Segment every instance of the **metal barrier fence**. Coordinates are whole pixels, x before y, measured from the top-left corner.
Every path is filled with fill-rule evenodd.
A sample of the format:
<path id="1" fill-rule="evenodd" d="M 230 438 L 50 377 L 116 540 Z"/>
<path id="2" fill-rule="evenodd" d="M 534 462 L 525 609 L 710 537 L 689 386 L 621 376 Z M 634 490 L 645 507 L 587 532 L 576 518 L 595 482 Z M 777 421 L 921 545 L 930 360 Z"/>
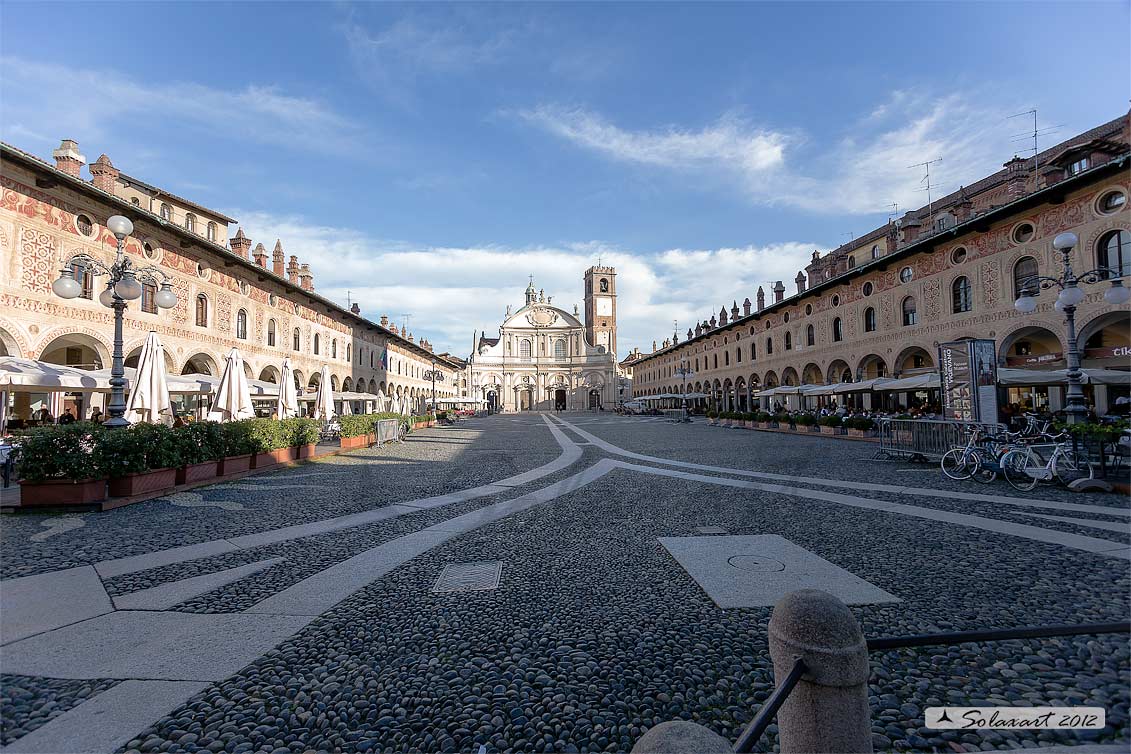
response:
<path id="1" fill-rule="evenodd" d="M 393 442 L 401 440 L 401 421 L 394 419 L 382 419 L 377 421 L 376 432 L 377 445 L 378 447 L 387 442 Z"/>
<path id="2" fill-rule="evenodd" d="M 977 426 L 990 433 L 998 433 L 1004 430 L 1004 425 L 969 422 L 907 419 L 879 419 L 878 424 L 880 447 L 873 458 L 878 460 L 903 459 L 918 462 L 927 462 L 941 458 L 949 449 L 966 444 L 970 430 Z"/>

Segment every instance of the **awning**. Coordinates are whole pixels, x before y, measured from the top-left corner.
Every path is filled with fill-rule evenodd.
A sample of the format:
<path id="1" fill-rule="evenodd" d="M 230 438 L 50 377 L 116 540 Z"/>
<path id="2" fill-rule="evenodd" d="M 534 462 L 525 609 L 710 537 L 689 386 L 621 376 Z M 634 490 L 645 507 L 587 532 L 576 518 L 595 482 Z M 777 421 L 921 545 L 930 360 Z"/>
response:
<path id="1" fill-rule="evenodd" d="M 1036 370 L 1003 368 L 998 370 L 998 381 L 1001 386 L 1023 386 L 1068 385 L 1067 369 L 1053 370 Z M 1131 385 L 1131 372 L 1118 370 L 1094 368 L 1083 368 L 1081 379 L 1084 384 L 1123 385 Z"/>
<path id="2" fill-rule="evenodd" d="M 931 389 L 936 389 L 940 388 L 940 378 L 938 374 L 932 372 L 899 379 L 892 380 L 874 388 L 879 391 L 887 392 L 892 391 L 911 391 Z"/>
<path id="3" fill-rule="evenodd" d="M 109 383 L 99 379 L 98 373 L 86 370 L 16 357 L 0 357 L 0 389 L 10 390 L 37 391 L 67 390 L 80 391 L 109 391 Z"/>
<path id="4" fill-rule="evenodd" d="M 891 378 L 880 377 L 858 382 L 846 383 L 837 384 L 834 388 L 835 393 L 840 394 L 856 392 L 864 392 L 882 389 L 882 386 L 892 381 Z"/>

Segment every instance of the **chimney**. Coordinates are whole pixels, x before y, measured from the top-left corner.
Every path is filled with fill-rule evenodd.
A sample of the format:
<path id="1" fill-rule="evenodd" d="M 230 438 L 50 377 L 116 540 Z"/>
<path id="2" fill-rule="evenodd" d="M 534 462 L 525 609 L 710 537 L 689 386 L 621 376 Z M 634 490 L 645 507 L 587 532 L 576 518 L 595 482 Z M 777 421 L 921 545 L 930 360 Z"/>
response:
<path id="1" fill-rule="evenodd" d="M 246 237 L 241 227 L 237 229 L 235 237 L 231 239 L 230 244 L 232 252 L 244 259 L 248 258 L 252 243 L 251 239 Z"/>
<path id="2" fill-rule="evenodd" d="M 732 300 L 731 317 L 731 321 L 736 321 L 739 317 L 739 311 L 738 307 L 737 302 Z"/>
<path id="3" fill-rule="evenodd" d="M 744 301 L 743 306 L 743 315 L 746 316 L 751 315 L 752 303 L 748 296 Z"/>
<path id="4" fill-rule="evenodd" d="M 764 309 L 765 305 L 765 293 L 763 287 L 759 285 L 756 295 L 757 306 L 757 310 L 760 311 Z"/>
<path id="5" fill-rule="evenodd" d="M 357 303 L 353 303 L 350 308 L 352 314 L 360 316 L 361 312 L 360 307 Z"/>
<path id="6" fill-rule="evenodd" d="M 300 286 L 303 290 L 310 291 L 314 291 L 313 282 L 313 276 L 310 270 L 309 264 L 304 263 L 299 267 L 298 275 L 300 282 Z"/>
<path id="7" fill-rule="evenodd" d="M 657 343 L 654 339 L 652 342 L 652 353 L 654 353 L 658 350 L 657 347 Z"/>
<path id="8" fill-rule="evenodd" d="M 686 339 L 688 340 L 692 339 L 693 335 L 693 331 L 689 328 L 687 332 Z"/>
<path id="9" fill-rule="evenodd" d="M 286 269 L 288 279 L 291 284 L 299 284 L 299 266 L 297 256 L 292 255 Z"/>
<path id="10" fill-rule="evenodd" d="M 92 182 L 95 187 L 110 194 L 115 194 L 116 186 L 120 171 L 114 167 L 106 154 L 102 154 L 95 163 L 92 164 L 88 167 L 92 177 Z"/>
<path id="11" fill-rule="evenodd" d="M 703 328 L 701 324 L 697 324 L 695 330 L 695 336 L 697 337 L 701 335 L 703 331 Z"/>
<path id="12" fill-rule="evenodd" d="M 718 322 L 717 317 L 713 316 L 709 322 L 710 329 L 713 330 L 718 327 Z"/>
<path id="13" fill-rule="evenodd" d="M 273 268 L 273 273 L 282 278 L 285 274 L 284 252 L 281 245 L 281 241 L 277 239 L 273 252 L 272 258 Z"/>
<path id="14" fill-rule="evenodd" d="M 407 336 L 408 341 L 411 342 L 415 342 L 414 337 L 414 336 L 410 331 Z"/>
<path id="15" fill-rule="evenodd" d="M 78 150 L 78 144 L 74 140 L 63 139 L 59 148 L 53 151 L 52 155 L 56 161 L 56 168 L 61 171 L 77 178 L 81 177 L 81 169 L 85 162 L 85 158 Z"/>
<path id="16" fill-rule="evenodd" d="M 785 287 L 781 280 L 775 282 L 773 289 L 774 297 L 774 303 L 780 303 L 784 299 Z"/>
<path id="17" fill-rule="evenodd" d="M 720 309 L 719 317 L 718 321 L 720 326 L 725 326 L 728 322 L 728 317 L 727 312 L 725 306 Z"/>
<path id="18" fill-rule="evenodd" d="M 380 323 L 381 327 L 388 329 L 389 327 L 389 320 L 386 314 L 382 314 L 380 319 Z"/>
<path id="19" fill-rule="evenodd" d="M 253 254 L 255 264 L 265 269 L 267 265 L 267 254 L 265 248 L 261 242 L 255 246 Z"/>
<path id="20" fill-rule="evenodd" d="M 795 279 L 798 294 L 804 293 L 806 286 L 806 277 L 803 272 L 799 271 Z"/>
<path id="21" fill-rule="evenodd" d="M 1008 183 L 1007 192 L 1010 200 L 1019 198 L 1025 194 L 1028 178 L 1028 161 L 1020 156 L 1016 156 L 1002 166 L 1007 170 L 1007 179 Z"/>

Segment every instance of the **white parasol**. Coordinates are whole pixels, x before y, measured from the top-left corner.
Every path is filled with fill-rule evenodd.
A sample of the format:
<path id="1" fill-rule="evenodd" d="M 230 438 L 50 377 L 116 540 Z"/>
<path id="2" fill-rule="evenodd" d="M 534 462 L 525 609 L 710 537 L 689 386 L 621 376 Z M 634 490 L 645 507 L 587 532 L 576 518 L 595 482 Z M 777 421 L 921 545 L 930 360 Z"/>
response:
<path id="1" fill-rule="evenodd" d="M 208 418 L 213 421 L 232 421 L 255 417 L 248 381 L 244 371 L 243 360 L 238 348 L 233 347 L 228 356 Z"/>
<path id="2" fill-rule="evenodd" d="M 132 423 L 140 422 L 157 423 L 168 421 L 172 411 L 163 347 L 156 333 L 151 331 L 144 342 L 135 376 L 131 382 L 131 388 L 124 418 Z"/>
<path id="3" fill-rule="evenodd" d="M 282 365 L 279 386 L 279 394 L 276 404 L 275 418 L 283 419 L 297 416 L 299 411 L 297 390 L 289 357 L 285 357 Z"/>

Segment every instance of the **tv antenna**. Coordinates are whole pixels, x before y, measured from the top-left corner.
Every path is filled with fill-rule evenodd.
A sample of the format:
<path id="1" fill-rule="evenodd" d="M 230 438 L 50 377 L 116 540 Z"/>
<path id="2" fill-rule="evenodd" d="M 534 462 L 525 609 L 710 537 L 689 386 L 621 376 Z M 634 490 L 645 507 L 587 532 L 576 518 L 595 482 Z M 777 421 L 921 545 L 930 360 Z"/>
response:
<path id="1" fill-rule="evenodd" d="M 894 202 L 887 206 L 891 207 L 891 212 L 889 212 L 888 219 L 889 222 L 896 216 L 899 214 L 899 207 L 898 203 Z"/>
<path id="2" fill-rule="evenodd" d="M 933 203 L 931 191 L 931 184 L 930 165 L 940 163 L 943 158 L 937 158 L 908 166 L 908 169 L 913 168 L 920 167 L 924 168 L 925 172 L 924 178 L 920 182 L 926 184 L 925 189 L 927 193 L 928 201 L 928 210 L 929 222 L 933 227 Z"/>
<path id="3" fill-rule="evenodd" d="M 1046 127 L 1038 127 L 1038 110 L 1034 108 L 1029 110 L 1006 117 L 1006 120 L 1031 115 L 1033 123 L 1032 132 L 1025 132 L 1012 135 L 1010 141 L 1015 142 L 1032 140 L 1033 178 L 1035 184 L 1038 165 L 1039 148 L 1038 143 L 1039 138 L 1059 131 L 1063 124 Z"/>
<path id="4" fill-rule="evenodd" d="M 400 315 L 402 322 L 402 334 L 407 332 L 413 315 L 410 313 L 401 313 Z"/>

